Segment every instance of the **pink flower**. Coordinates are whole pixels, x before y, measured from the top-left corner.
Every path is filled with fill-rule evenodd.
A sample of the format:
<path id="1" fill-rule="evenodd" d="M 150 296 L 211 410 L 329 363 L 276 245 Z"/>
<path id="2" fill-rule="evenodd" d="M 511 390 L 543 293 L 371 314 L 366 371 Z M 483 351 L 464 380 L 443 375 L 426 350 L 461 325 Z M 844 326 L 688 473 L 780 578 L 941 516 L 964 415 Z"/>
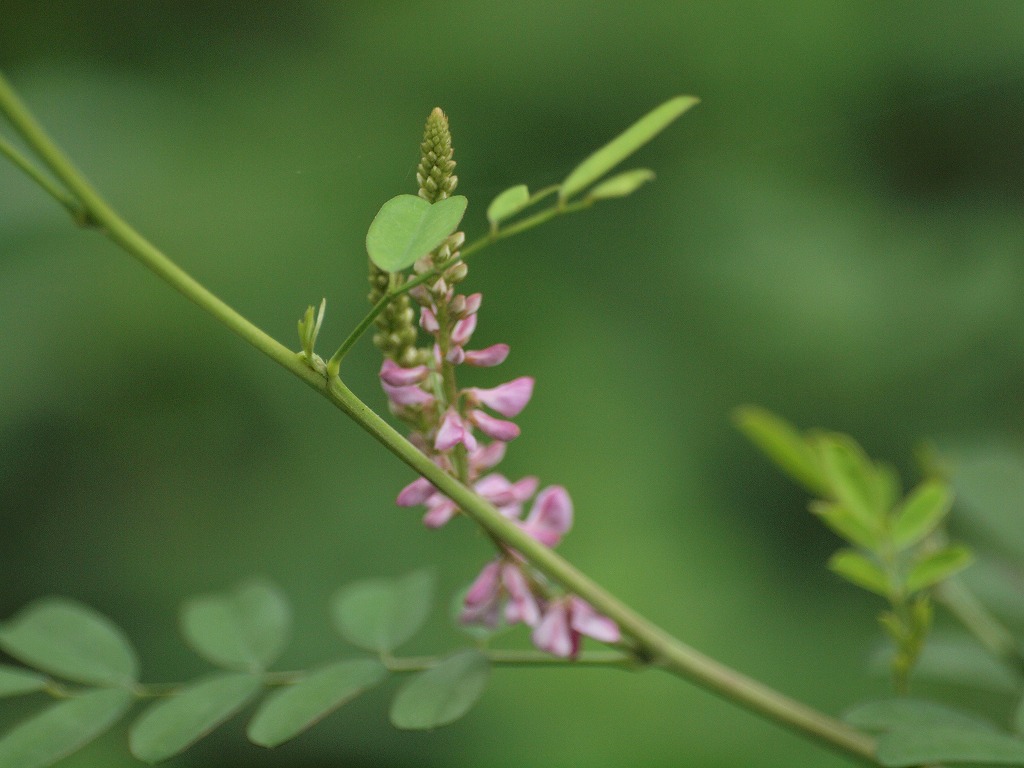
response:
<path id="1" fill-rule="evenodd" d="M 482 624 L 489 627 L 496 627 L 503 612 L 506 621 L 511 624 L 521 622 L 533 627 L 540 619 L 540 609 L 527 579 L 516 562 L 505 559 L 498 559 L 485 566 L 466 594 L 460 621 L 469 624 Z"/>
<path id="2" fill-rule="evenodd" d="M 457 345 L 462 346 L 468 342 L 476 328 L 478 316 L 476 314 L 472 314 L 456 322 L 450 337 L 452 342 Z"/>
<path id="3" fill-rule="evenodd" d="M 491 367 L 499 365 L 504 362 L 509 353 L 510 349 L 507 344 L 496 344 L 480 350 L 474 350 L 466 351 L 464 355 L 464 362 L 470 365 L 480 367 Z"/>
<path id="4" fill-rule="evenodd" d="M 434 396 L 426 392 L 416 385 L 402 386 L 393 386 L 383 381 L 382 386 L 390 402 L 394 405 L 399 407 L 404 406 L 415 406 L 426 407 L 432 405 L 435 401 Z"/>
<path id="5" fill-rule="evenodd" d="M 532 396 L 534 381 L 533 377 L 520 377 L 509 382 L 490 389 L 469 388 L 465 391 L 473 401 L 482 403 L 496 412 L 508 418 L 514 417 L 522 411 Z"/>
<path id="6" fill-rule="evenodd" d="M 473 410 L 470 415 L 470 421 L 489 437 L 504 442 L 512 440 L 519 436 L 521 430 L 514 422 L 497 419 L 480 410 Z"/>
<path id="7" fill-rule="evenodd" d="M 420 315 L 420 325 L 427 333 L 435 334 L 440 330 L 440 326 L 435 314 L 430 308 L 422 307 Z"/>
<path id="8" fill-rule="evenodd" d="M 419 365 L 409 368 L 404 368 L 389 358 L 385 358 L 382 364 L 379 375 L 383 383 L 396 387 L 402 387 L 417 384 L 423 381 L 428 376 L 428 368 L 424 365 Z"/>
<path id="9" fill-rule="evenodd" d="M 470 428 L 453 408 L 447 410 L 436 435 L 434 447 L 439 451 L 448 451 L 461 442 L 469 452 L 477 449 L 477 442 Z"/>
<path id="10" fill-rule="evenodd" d="M 564 534 L 573 526 L 573 507 L 568 492 L 562 486 L 551 486 L 544 489 L 536 498 L 528 516 L 521 526 L 529 535 L 546 546 L 553 547 L 557 545 Z"/>
<path id="11" fill-rule="evenodd" d="M 621 637 L 617 624 L 612 620 L 596 612 L 590 604 L 575 595 L 571 595 L 549 604 L 543 616 L 532 632 L 532 640 L 535 646 L 556 656 L 567 658 L 574 658 L 578 655 L 581 643 L 581 638 L 585 635 L 606 643 L 616 643 Z"/>
<path id="12" fill-rule="evenodd" d="M 436 489 L 426 478 L 420 477 L 402 489 L 396 500 L 397 506 L 407 507 L 414 506 L 426 503 L 429 498 L 437 493 Z"/>

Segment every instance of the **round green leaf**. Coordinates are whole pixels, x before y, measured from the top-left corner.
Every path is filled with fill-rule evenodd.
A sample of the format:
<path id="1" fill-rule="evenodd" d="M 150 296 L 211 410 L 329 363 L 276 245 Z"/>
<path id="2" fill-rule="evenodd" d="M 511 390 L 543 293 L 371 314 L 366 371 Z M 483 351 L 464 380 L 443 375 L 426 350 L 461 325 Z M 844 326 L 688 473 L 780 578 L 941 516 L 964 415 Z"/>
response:
<path id="1" fill-rule="evenodd" d="M 530 194 L 526 185 L 518 185 L 505 190 L 497 195 L 487 208 L 486 216 L 494 229 L 503 221 L 514 215 L 529 205 L 530 201 Z"/>
<path id="2" fill-rule="evenodd" d="M 27 665 L 66 679 L 86 684 L 129 686 L 137 680 L 138 664 L 134 651 L 122 631 L 107 618 L 87 606 L 63 598 L 48 598 L 29 605 L 0 627 L 0 649 Z"/>
<path id="3" fill-rule="evenodd" d="M 141 760 L 154 763 L 176 755 L 226 721 L 258 693 L 261 688 L 261 679 L 247 674 L 229 673 L 206 679 L 188 686 L 171 698 L 156 703 L 149 707 L 132 726 L 129 735 L 130 751 Z"/>
<path id="4" fill-rule="evenodd" d="M 630 195 L 639 188 L 655 178 L 654 172 L 644 168 L 638 168 L 618 174 L 597 185 L 588 192 L 587 197 L 594 200 L 618 198 Z"/>
<path id="5" fill-rule="evenodd" d="M 83 747 L 112 726 L 124 713 L 133 701 L 129 691 L 117 689 L 107 689 L 87 692 L 56 704 L 19 724 L 0 738 L 0 768 L 42 768 L 53 764 Z"/>
<path id="6" fill-rule="evenodd" d="M 437 248 L 456 230 L 465 212 L 468 200 L 462 196 L 453 196 L 432 204 L 414 195 L 399 195 L 386 202 L 381 208 L 371 224 L 366 237 L 366 247 L 371 260 L 381 269 L 390 272 L 399 272 L 411 266 L 416 260 Z"/>
<path id="7" fill-rule="evenodd" d="M 427 571 L 416 571 L 400 578 L 362 581 L 345 586 L 336 595 L 331 606 L 335 625 L 341 636 L 358 647 L 377 652 L 391 652 L 415 634 L 426 620 L 433 600 L 434 577 Z"/>
<path id="8" fill-rule="evenodd" d="M 45 677 L 36 673 L 16 667 L 5 665 L 0 665 L 0 697 L 17 696 L 45 689 L 48 681 Z"/>
<path id="9" fill-rule="evenodd" d="M 285 646 L 290 626 L 290 611 L 286 600 L 277 588 L 269 584 L 255 581 L 244 584 L 229 592 L 202 596 L 185 602 L 181 614 L 181 627 L 186 640 L 195 651 L 214 664 L 241 671 L 257 672 L 266 669 L 278 656 Z"/>
<path id="10" fill-rule="evenodd" d="M 660 105 L 639 120 L 610 142 L 593 153 L 577 166 L 562 183 L 559 193 L 561 200 L 568 199 L 602 177 L 619 163 L 651 140 L 682 114 L 698 103 L 699 99 L 689 96 L 678 96 Z"/>
<path id="11" fill-rule="evenodd" d="M 336 663 L 309 674 L 293 685 L 271 694 L 262 704 L 248 727 L 248 737 L 252 742 L 265 747 L 274 747 L 295 737 L 341 706 L 386 678 L 388 671 L 383 665 L 373 659 L 358 659 Z"/>
<path id="12" fill-rule="evenodd" d="M 414 676 L 400 689 L 393 702 L 390 711 L 391 722 L 397 727 L 403 729 L 428 729 L 448 724 L 460 718 L 468 712 L 481 696 L 486 686 L 490 669 L 488 660 L 476 650 L 468 650 L 452 655 L 436 666 Z"/>
<path id="13" fill-rule="evenodd" d="M 1024 765 L 1024 741 L 1011 736 L 982 729 L 972 729 L 961 726 L 935 725 L 910 729 L 897 729 L 883 735 L 878 742 L 877 757 L 881 765 L 896 768 L 952 762 L 982 763 L 996 765 Z"/>

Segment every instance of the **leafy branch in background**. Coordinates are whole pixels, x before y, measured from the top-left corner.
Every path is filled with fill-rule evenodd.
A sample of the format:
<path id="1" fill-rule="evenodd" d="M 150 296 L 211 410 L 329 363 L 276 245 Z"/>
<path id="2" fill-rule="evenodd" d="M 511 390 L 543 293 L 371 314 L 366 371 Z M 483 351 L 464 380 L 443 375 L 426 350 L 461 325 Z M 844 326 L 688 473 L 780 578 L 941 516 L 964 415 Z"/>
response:
<path id="1" fill-rule="evenodd" d="M 630 194 L 654 177 L 643 167 L 607 177 L 613 169 L 697 102 L 691 97 L 677 97 L 658 107 L 577 166 L 562 183 L 533 193 L 522 183 L 498 195 L 487 208 L 488 233 L 468 245 L 458 230 L 468 201 L 456 195 L 447 125 L 438 109 L 430 117 L 419 173 L 420 195 L 399 195 L 383 205 L 367 232 L 372 309 L 326 362 L 315 350 L 327 303 L 308 308 L 298 324 L 301 350 L 297 353 L 277 342 L 195 281 L 120 217 L 53 143 L 1 76 L 0 110 L 38 161 L 1 139 L 0 151 L 71 213 L 76 223 L 97 229 L 208 313 L 335 405 L 423 478 L 404 492 L 404 502 L 427 505 L 426 522 L 442 524 L 459 512 L 481 526 L 498 553 L 464 598 L 460 619 L 480 619 L 473 644 L 438 657 L 396 657 L 393 653 L 423 625 L 432 601 L 432 579 L 424 573 L 351 585 L 337 594 L 331 612 L 336 631 L 351 644 L 371 654 L 294 672 L 272 670 L 287 641 L 290 619 L 287 603 L 275 588 L 259 581 L 188 601 L 182 609 L 181 629 L 189 645 L 220 672 L 182 684 L 142 685 L 132 645 L 112 622 L 89 608 L 60 598 L 37 601 L 0 626 L 0 647 L 25 667 L 0 666 L 0 695 L 47 694 L 58 701 L 0 736 L 0 768 L 44 768 L 83 746 L 122 718 L 138 700 L 151 700 L 130 728 L 130 750 L 150 763 L 175 755 L 266 693 L 248 724 L 250 740 L 269 747 L 293 738 L 340 706 L 393 675 L 409 673 L 393 700 L 390 719 L 400 729 L 442 726 L 464 715 L 481 695 L 493 666 L 550 665 L 655 668 L 677 675 L 863 763 L 905 767 L 939 761 L 1024 763 L 1024 742 L 958 710 L 910 699 L 864 703 L 841 721 L 792 699 L 698 652 L 646 620 L 552 550 L 573 517 L 564 488 L 541 491 L 525 521 L 519 506 L 535 492 L 535 481 L 483 488 L 473 426 L 503 446 L 519 429 L 478 409 L 482 404 L 504 416 L 516 415 L 533 390 L 523 377 L 493 390 L 458 389 L 452 368 L 461 363 L 497 365 L 508 349 L 465 350 L 480 300 L 449 290 L 466 277 L 466 258 L 497 242 L 598 202 Z M 966 549 L 946 543 L 939 530 L 952 496 L 941 480 L 926 481 L 902 500 L 893 472 L 870 461 L 848 437 L 824 434 L 802 436 L 773 416 L 747 408 L 740 424 L 781 465 L 821 498 L 812 509 L 853 546 L 831 559 L 833 571 L 889 600 L 882 622 L 898 649 L 892 669 L 897 686 L 904 689 L 931 622 L 930 593 L 969 561 Z M 348 350 L 374 325 L 376 344 L 387 357 L 381 375 L 393 411 L 413 428 L 411 443 L 355 396 L 337 375 Z M 535 645 L 549 653 L 490 648 L 499 620 L 529 624 Z M 420 304 L 420 325 L 434 338 L 433 345 L 417 347 L 412 301 Z M 618 646 L 614 651 L 581 651 L 581 634 Z"/>
<path id="2" fill-rule="evenodd" d="M 966 546 L 949 543 L 939 528 L 951 509 L 952 491 L 946 480 L 927 478 L 903 497 L 900 481 L 892 467 L 872 461 L 849 435 L 817 431 L 802 435 L 788 423 L 766 410 L 750 406 L 736 410 L 735 423 L 777 466 L 819 498 L 810 503 L 810 510 L 851 546 L 835 553 L 828 562 L 829 568 L 848 581 L 887 600 L 889 607 L 878 619 L 896 648 L 891 665 L 895 689 L 904 694 L 908 688 L 910 674 L 925 642 L 933 617 L 931 590 L 968 566 L 973 558 Z"/>

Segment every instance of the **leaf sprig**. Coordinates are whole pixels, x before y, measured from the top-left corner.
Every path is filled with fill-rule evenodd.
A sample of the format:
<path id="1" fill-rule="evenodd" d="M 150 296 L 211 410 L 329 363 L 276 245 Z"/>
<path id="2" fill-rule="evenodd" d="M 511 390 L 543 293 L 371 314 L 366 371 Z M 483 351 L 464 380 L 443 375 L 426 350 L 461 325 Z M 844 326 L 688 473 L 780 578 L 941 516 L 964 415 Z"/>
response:
<path id="1" fill-rule="evenodd" d="M 928 477 L 903 497 L 898 476 L 890 466 L 872 461 L 851 436 L 835 433 L 814 431 L 803 434 L 777 415 L 758 407 L 746 406 L 735 411 L 736 426 L 784 472 L 818 497 L 810 503 L 810 510 L 851 546 L 839 550 L 829 559 L 829 568 L 844 579 L 887 600 L 890 608 L 880 614 L 879 621 L 897 649 L 891 664 L 896 690 L 904 691 L 932 623 L 933 609 L 930 590 L 970 565 L 973 554 L 963 545 L 948 542 L 940 527 L 952 505 L 952 490 L 945 480 Z"/>

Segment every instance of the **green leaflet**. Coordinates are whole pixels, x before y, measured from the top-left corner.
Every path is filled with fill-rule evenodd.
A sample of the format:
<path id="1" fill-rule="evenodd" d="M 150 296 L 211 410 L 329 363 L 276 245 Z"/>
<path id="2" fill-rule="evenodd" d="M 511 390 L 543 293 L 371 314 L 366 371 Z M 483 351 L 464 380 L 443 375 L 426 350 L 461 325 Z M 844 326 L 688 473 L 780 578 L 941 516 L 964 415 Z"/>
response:
<path id="1" fill-rule="evenodd" d="M 254 743 L 267 747 L 274 747 L 295 737 L 341 706 L 382 681 L 389 674 L 385 666 L 372 659 L 355 659 L 336 663 L 310 673 L 294 684 L 273 693 L 263 702 L 247 729 L 248 738 Z"/>
<path id="2" fill-rule="evenodd" d="M 172 757 L 206 735 L 237 712 L 260 691 L 262 684 L 258 677 L 237 673 L 227 673 L 208 678 L 187 686 L 171 698 L 157 702 L 146 709 L 130 729 L 129 743 L 132 754 L 141 760 L 153 763 Z"/>
<path id="3" fill-rule="evenodd" d="M 414 676 L 400 689 L 391 706 L 390 715 L 391 721 L 395 727 L 403 729 L 428 729 L 448 724 L 464 716 L 479 699 L 486 687 L 490 668 L 488 660 L 476 650 L 467 650 L 450 656 L 438 665 Z"/>
<path id="4" fill-rule="evenodd" d="M 660 105 L 629 127 L 621 134 L 586 158 L 562 182 L 559 194 L 561 200 L 567 200 L 598 180 L 622 161 L 651 140 L 681 115 L 699 102 L 697 98 L 690 96 L 678 96 Z"/>
<path id="5" fill-rule="evenodd" d="M 513 216 L 530 204 L 530 194 L 526 185 L 518 185 L 505 190 L 497 195 L 487 208 L 486 216 L 491 225 L 492 229 L 496 229 L 501 222 Z"/>
<path id="6" fill-rule="evenodd" d="M 64 598 L 47 598 L 28 605 L 0 628 L 0 648 L 26 665 L 69 680 L 89 685 L 131 686 L 137 679 L 138 665 L 134 650 L 120 629 L 107 618 L 85 605 Z"/>
<path id="7" fill-rule="evenodd" d="M 0 738 L 0 768 L 45 768 L 85 746 L 111 727 L 124 713 L 134 700 L 128 691 L 120 689 L 90 691 L 53 705 L 18 724 Z"/>
<path id="8" fill-rule="evenodd" d="M 358 647 L 377 652 L 390 652 L 413 636 L 425 622 L 433 601 L 434 578 L 429 571 L 416 571 L 400 578 L 362 581 L 345 586 L 337 593 L 332 602 L 332 614 L 337 631 L 347 640 Z"/>
<path id="9" fill-rule="evenodd" d="M 290 611 L 286 600 L 277 588 L 267 583 L 254 581 L 241 585 L 229 592 L 201 596 L 188 601 L 183 605 L 180 622 L 184 636 L 194 650 L 212 663 L 234 670 L 256 672 L 265 670 L 278 656 L 285 646 L 290 626 Z"/>
<path id="10" fill-rule="evenodd" d="M 371 224 L 366 236 L 366 247 L 371 260 L 381 269 L 390 272 L 399 272 L 411 266 L 415 261 L 439 247 L 457 228 L 465 212 L 468 200 L 462 196 L 453 196 L 432 204 L 415 195 L 404 194 L 395 197 L 384 203 Z"/>

